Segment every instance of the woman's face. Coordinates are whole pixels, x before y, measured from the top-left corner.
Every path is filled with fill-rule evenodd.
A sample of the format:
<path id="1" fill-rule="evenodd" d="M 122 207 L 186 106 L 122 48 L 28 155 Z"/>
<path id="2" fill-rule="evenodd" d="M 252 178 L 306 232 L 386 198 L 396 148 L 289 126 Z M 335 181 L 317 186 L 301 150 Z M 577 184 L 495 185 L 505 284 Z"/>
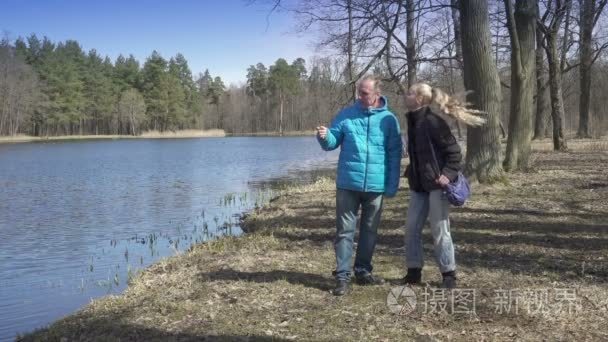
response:
<path id="1" fill-rule="evenodd" d="M 405 95 L 405 103 L 408 110 L 413 110 L 417 109 L 421 107 L 421 103 L 419 100 L 418 93 L 417 95 L 416 91 L 410 88 L 406 94 Z"/>

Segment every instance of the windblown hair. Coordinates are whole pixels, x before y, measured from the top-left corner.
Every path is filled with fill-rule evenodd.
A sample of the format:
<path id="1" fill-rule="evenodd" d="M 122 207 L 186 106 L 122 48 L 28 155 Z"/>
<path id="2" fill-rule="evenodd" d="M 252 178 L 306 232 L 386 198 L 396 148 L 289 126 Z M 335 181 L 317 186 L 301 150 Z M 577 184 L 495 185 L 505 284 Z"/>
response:
<path id="1" fill-rule="evenodd" d="M 467 125 L 472 126 L 480 126 L 486 123 L 486 119 L 479 116 L 481 115 L 485 115 L 485 112 L 469 108 L 468 108 L 471 104 L 465 101 L 461 101 L 454 96 L 449 95 L 440 89 L 432 87 L 425 83 L 419 83 L 412 85 L 411 89 L 419 96 L 423 97 L 423 103 L 429 106 L 434 112 L 446 115 Z"/>

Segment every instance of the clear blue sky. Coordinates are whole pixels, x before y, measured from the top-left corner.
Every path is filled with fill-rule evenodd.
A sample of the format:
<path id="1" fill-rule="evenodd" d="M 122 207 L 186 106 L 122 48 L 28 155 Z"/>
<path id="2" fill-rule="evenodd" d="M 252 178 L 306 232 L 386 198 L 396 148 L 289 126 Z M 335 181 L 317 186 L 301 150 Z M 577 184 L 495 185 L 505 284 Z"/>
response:
<path id="1" fill-rule="evenodd" d="M 85 51 L 95 48 L 100 54 L 109 56 L 114 60 L 121 53 L 125 55 L 133 54 L 142 64 L 154 49 L 167 59 L 180 52 L 185 56 L 194 75 L 208 68 L 213 76 L 221 76 L 226 84 L 244 82 L 249 65 L 261 62 L 267 66 L 282 57 L 290 62 L 299 56 L 307 59 L 314 54 L 311 45 L 311 35 L 304 36 L 293 33 L 293 18 L 286 14 L 272 13 L 267 26 L 268 3 L 248 5 L 246 0 L 136 0 L 2 0 L 0 15 L 0 29 L 8 32 L 10 38 L 25 37 L 33 33 L 40 37 L 47 36 L 54 42 L 70 39 L 77 40 Z"/>

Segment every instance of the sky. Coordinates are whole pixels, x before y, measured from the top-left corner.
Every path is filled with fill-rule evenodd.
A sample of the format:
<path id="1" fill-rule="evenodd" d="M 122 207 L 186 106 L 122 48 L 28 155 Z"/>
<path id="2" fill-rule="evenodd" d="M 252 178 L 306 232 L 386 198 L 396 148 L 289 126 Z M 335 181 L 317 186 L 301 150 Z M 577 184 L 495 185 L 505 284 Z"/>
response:
<path id="1" fill-rule="evenodd" d="M 289 14 L 273 12 L 268 18 L 270 8 L 267 2 L 249 4 L 248 0 L 96 0 L 3 0 L 0 12 L 0 29 L 9 34 L 10 40 L 35 34 L 40 38 L 46 35 L 53 43 L 70 39 L 78 41 L 84 50 L 96 49 L 99 54 L 110 57 L 114 61 L 119 54 L 127 55 L 132 54 L 142 63 L 156 49 L 166 60 L 180 52 L 186 57 L 194 76 L 208 68 L 213 77 L 220 76 L 226 85 L 233 84 L 237 85 L 246 81 L 246 69 L 251 65 L 261 62 L 268 66 L 272 64 L 279 58 L 284 58 L 290 63 L 298 57 L 308 60 L 314 53 L 312 33 L 296 34 L 294 20 Z"/>

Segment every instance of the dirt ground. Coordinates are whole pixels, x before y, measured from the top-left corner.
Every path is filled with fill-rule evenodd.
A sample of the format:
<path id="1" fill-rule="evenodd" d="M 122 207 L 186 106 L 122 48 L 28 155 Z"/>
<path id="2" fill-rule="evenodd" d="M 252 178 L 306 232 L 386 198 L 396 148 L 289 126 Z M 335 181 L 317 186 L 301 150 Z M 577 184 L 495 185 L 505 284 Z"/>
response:
<path id="1" fill-rule="evenodd" d="M 597 141 L 570 141 L 571 152 L 552 153 L 549 142 L 535 143 L 530 172 L 509 174 L 507 183 L 496 185 L 473 185 L 473 199 L 464 208 L 451 208 L 451 230 L 456 249 L 459 289 L 452 291 L 439 290 L 440 275 L 434 261 L 430 231 L 425 227 L 425 267 L 423 271 L 423 285 L 405 289 L 399 287 L 399 279 L 404 276 L 404 226 L 409 196 L 404 179 L 398 197 L 386 200 L 374 262 L 374 272 L 388 281 L 382 286 L 354 286 L 345 297 L 335 297 L 329 292 L 334 284 L 331 274 L 335 263 L 332 240 L 334 236 L 335 186 L 331 179 L 324 178 L 309 186 L 290 188 L 267 206 L 249 215 L 243 223 L 248 234 L 194 246 L 189 252 L 163 260 L 140 273 L 122 295 L 102 298 L 46 329 L 24 336 L 22 340 L 146 340 L 278 340 L 343 340 L 416 341 L 608 340 L 608 143 Z M 404 295 L 414 293 L 417 306 L 410 312 Z"/>

